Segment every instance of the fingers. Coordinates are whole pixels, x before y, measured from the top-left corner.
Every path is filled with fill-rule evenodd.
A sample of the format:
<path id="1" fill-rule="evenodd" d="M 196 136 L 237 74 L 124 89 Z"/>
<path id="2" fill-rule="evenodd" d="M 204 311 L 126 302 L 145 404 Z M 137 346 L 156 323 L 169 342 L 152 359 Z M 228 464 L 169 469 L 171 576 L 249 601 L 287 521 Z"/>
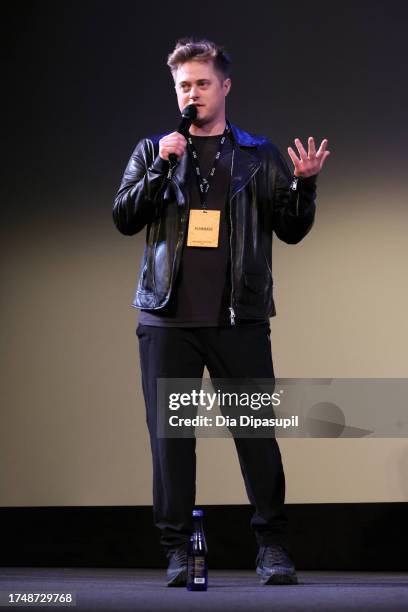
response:
<path id="1" fill-rule="evenodd" d="M 309 137 L 308 140 L 308 157 L 310 158 L 315 156 L 316 155 L 316 151 L 314 139 L 313 137 Z"/>
<path id="2" fill-rule="evenodd" d="M 324 139 L 321 144 L 317 152 L 316 157 L 320 158 L 321 157 L 322 157 L 326 149 L 328 143 L 328 139 Z"/>
<path id="3" fill-rule="evenodd" d="M 187 145 L 187 141 L 183 135 L 177 132 L 169 135 L 165 137 L 161 140 L 161 145 L 168 149 L 176 149 L 173 151 L 170 152 L 184 152 Z"/>
<path id="4" fill-rule="evenodd" d="M 288 153 L 293 162 L 295 166 L 295 169 L 301 162 L 301 161 L 297 156 L 293 149 L 290 147 L 288 147 Z"/>
<path id="5" fill-rule="evenodd" d="M 299 138 L 295 138 L 295 140 L 294 141 L 298 149 L 301 158 L 304 162 L 306 160 L 308 156 L 306 151 L 304 148 L 302 143 Z"/>
<path id="6" fill-rule="evenodd" d="M 187 144 L 186 138 L 178 132 L 174 132 L 160 139 L 159 146 L 159 155 L 164 159 L 168 159 L 169 155 L 173 153 L 180 157 L 184 154 Z"/>
<path id="7" fill-rule="evenodd" d="M 328 143 L 328 139 L 324 139 L 321 144 L 317 153 L 316 154 L 316 150 L 314 138 L 311 135 L 308 139 L 308 151 L 307 153 L 300 139 L 296 137 L 294 141 L 297 147 L 302 161 L 306 161 L 307 159 L 311 159 L 314 157 L 321 157 L 324 153 L 326 149 Z"/>
<path id="8" fill-rule="evenodd" d="M 322 167 L 325 161 L 330 154 L 330 151 L 326 150 L 321 157 L 320 162 L 320 168 Z"/>
<path id="9" fill-rule="evenodd" d="M 287 151 L 294 165 L 294 175 L 309 176 L 318 173 L 321 169 L 330 152 L 326 149 L 328 144 L 328 139 L 324 139 L 321 144 L 316 154 L 316 150 L 314 138 L 311 135 L 308 139 L 308 151 L 307 155 L 300 138 L 295 138 L 294 141 L 300 154 L 300 160 L 292 147 L 288 147 Z"/>

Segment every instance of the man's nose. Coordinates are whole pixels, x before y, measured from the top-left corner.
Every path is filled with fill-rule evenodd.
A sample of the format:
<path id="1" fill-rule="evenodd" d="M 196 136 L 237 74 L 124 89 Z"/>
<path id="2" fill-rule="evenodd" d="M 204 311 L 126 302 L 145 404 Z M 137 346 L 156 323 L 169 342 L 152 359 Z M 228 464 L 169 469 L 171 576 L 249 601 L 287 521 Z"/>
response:
<path id="1" fill-rule="evenodd" d="M 193 86 L 192 86 L 189 93 L 189 96 L 191 100 L 194 100 L 198 98 L 198 89 Z"/>

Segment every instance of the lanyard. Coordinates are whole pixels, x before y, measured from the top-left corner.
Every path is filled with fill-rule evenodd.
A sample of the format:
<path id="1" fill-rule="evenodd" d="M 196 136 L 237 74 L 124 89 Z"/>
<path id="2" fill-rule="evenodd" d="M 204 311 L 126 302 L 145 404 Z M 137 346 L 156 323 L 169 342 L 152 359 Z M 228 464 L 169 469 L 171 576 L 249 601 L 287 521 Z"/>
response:
<path id="1" fill-rule="evenodd" d="M 217 163 L 220 157 L 222 148 L 230 130 L 230 125 L 227 119 L 225 129 L 221 137 L 219 147 L 214 160 L 212 168 L 206 178 L 202 177 L 199 166 L 197 150 L 194 145 L 190 134 L 189 133 L 187 139 L 190 149 L 191 157 L 198 183 L 200 198 L 203 210 L 207 209 L 206 202 L 207 194 L 210 187 L 210 181 L 214 175 Z"/>

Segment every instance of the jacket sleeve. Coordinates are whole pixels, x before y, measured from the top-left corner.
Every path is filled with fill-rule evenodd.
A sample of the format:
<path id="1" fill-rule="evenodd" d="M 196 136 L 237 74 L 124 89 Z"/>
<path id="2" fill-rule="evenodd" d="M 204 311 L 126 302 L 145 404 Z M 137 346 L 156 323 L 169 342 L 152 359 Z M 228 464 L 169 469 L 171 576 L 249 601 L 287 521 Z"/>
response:
<path id="1" fill-rule="evenodd" d="M 297 183 L 293 184 L 294 177 L 279 150 L 275 148 L 276 176 L 273 206 L 273 229 L 278 237 L 283 241 L 289 244 L 295 244 L 301 241 L 307 234 L 310 230 L 314 222 L 316 207 L 315 203 L 316 197 L 316 188 L 317 174 L 306 178 L 298 177 Z"/>
<path id="2" fill-rule="evenodd" d="M 152 142 L 142 138 L 137 145 L 127 165 L 118 191 L 115 198 L 113 208 L 113 220 L 118 230 L 124 235 L 133 235 L 142 230 L 145 225 L 153 221 L 156 212 L 157 198 L 161 190 L 166 184 L 166 180 L 169 168 L 169 162 L 157 155 L 155 159 L 151 156 L 152 164 L 148 166 L 148 151 L 153 149 Z"/>

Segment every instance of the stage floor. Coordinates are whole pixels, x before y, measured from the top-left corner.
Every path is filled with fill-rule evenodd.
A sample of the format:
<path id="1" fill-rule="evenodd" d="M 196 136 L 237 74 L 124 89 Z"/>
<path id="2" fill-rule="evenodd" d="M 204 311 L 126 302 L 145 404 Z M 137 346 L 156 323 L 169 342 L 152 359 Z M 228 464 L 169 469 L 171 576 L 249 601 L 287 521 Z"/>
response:
<path id="1" fill-rule="evenodd" d="M 352 572 L 298 572 L 299 584 L 291 586 L 261 586 L 254 571 L 226 570 L 209 570 L 209 591 L 192 593 L 183 588 L 167 588 L 165 581 L 165 570 L 149 569 L 67 568 L 2 568 L 0 570 L 0 590 L 4 599 L 6 593 L 71 593 L 76 595 L 76 606 L 30 605 L 30 609 L 51 610 L 106 611 L 139 610 L 143 612 L 188 610 L 216 612 L 241 611 L 301 611 L 321 610 L 325 612 L 336 610 L 374 611 L 383 610 L 389 612 L 408 610 L 408 573 Z M 13 604 L 10 609 L 18 607 Z"/>

